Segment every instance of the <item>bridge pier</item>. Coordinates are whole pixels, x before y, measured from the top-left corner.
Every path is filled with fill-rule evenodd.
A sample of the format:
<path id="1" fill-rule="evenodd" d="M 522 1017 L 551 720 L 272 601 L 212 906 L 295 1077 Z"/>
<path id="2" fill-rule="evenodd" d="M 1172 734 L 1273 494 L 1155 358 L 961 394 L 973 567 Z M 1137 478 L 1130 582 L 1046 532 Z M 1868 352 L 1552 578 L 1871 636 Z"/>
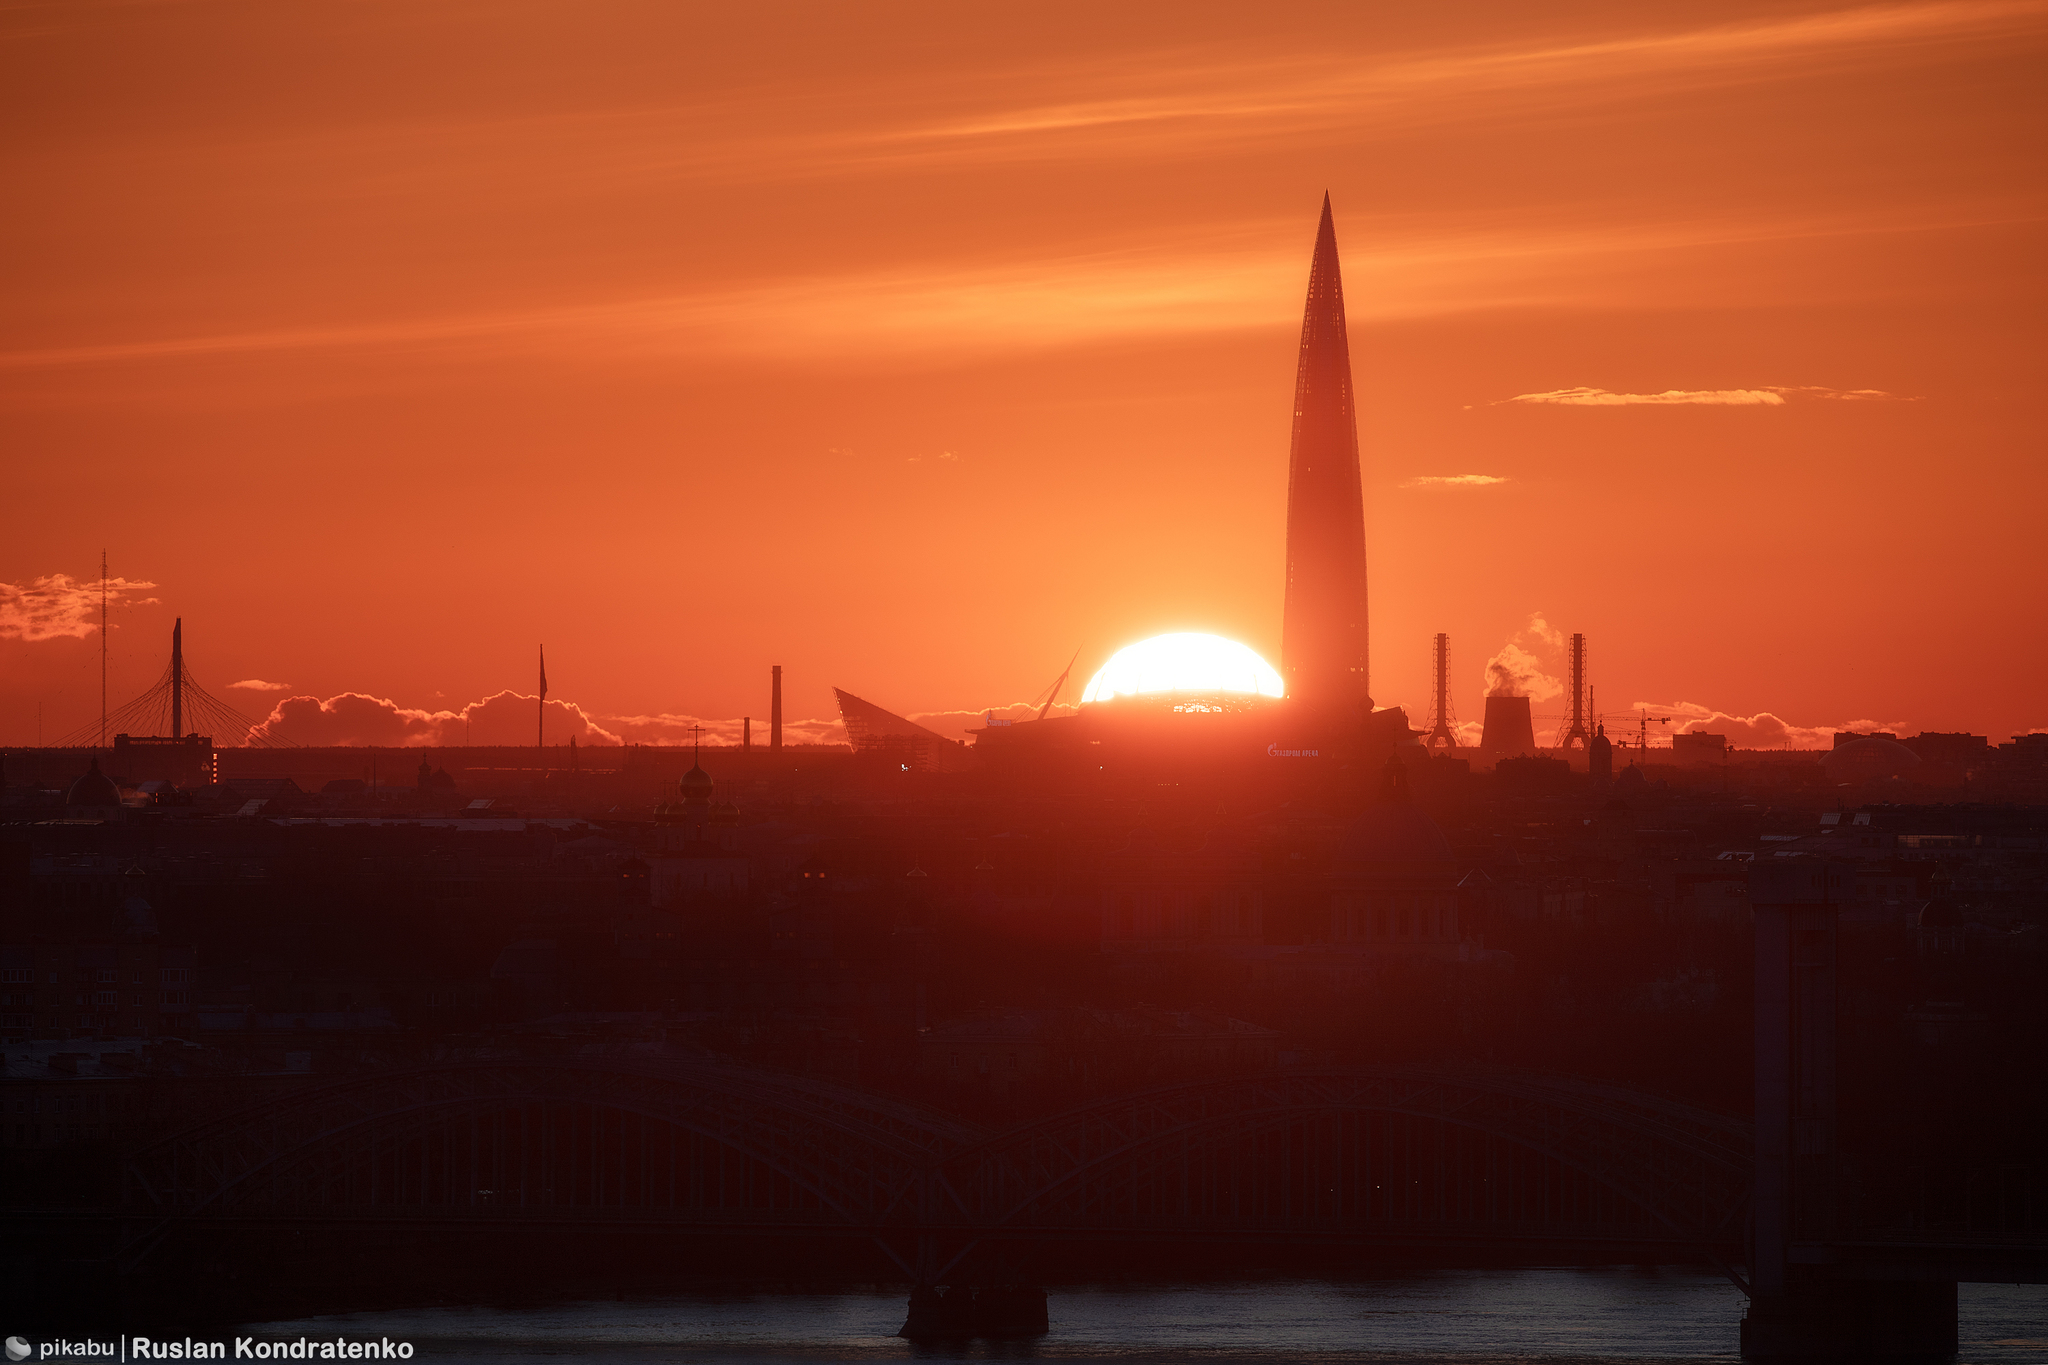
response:
<path id="1" fill-rule="evenodd" d="M 1853 1280 L 1800 1283 L 1795 1279 L 1784 1292 L 1755 1294 L 1741 1326 L 1740 1348 L 1743 1359 L 1760 1362 L 1882 1362 L 1886 1365 L 1952 1361 L 1958 1350 L 1957 1286 L 1954 1282 Z"/>
<path id="2" fill-rule="evenodd" d="M 964 1286 L 956 1286 L 949 1292 L 936 1285 L 920 1283 L 913 1288 L 907 1307 L 906 1320 L 896 1335 L 909 1340 L 967 1339 L 973 1336 L 972 1291 Z"/>
<path id="3" fill-rule="evenodd" d="M 1047 1295 L 1042 1288 L 1020 1284 L 984 1285 L 957 1284 L 946 1287 L 920 1285 L 913 1289 L 905 1323 L 896 1335 L 911 1340 L 963 1340 L 971 1338 L 1017 1338 L 1041 1336 L 1048 1332 Z"/>
<path id="4" fill-rule="evenodd" d="M 1049 1330 L 1046 1293 L 1042 1288 L 1018 1282 L 1020 1277 L 1001 1263 L 987 1268 L 986 1283 L 976 1284 L 966 1273 L 952 1274 L 961 1268 L 976 1245 L 972 1241 L 942 1267 L 939 1261 L 939 1239 L 931 1233 L 919 1234 L 916 1258 L 917 1280 L 908 1303 L 906 1319 L 896 1335 L 909 1340 L 964 1340 L 972 1338 L 1017 1338 L 1041 1336 Z M 942 1287 L 937 1281 L 943 1276 L 950 1282 Z"/>
<path id="5" fill-rule="evenodd" d="M 1818 860 L 1798 859 L 1785 864 L 1755 864 L 1749 877 L 1754 937 L 1755 1183 L 1750 1307 L 1741 1325 L 1741 1356 L 1752 1361 L 1948 1362 L 1958 1350 L 1957 1288 L 1953 1281 L 1855 1279 L 1794 1260 L 1793 1243 L 1824 1244 L 1837 1233 L 1838 1125 L 1837 1121 L 1836 1028 L 1838 906 L 1848 888 L 1843 870 Z"/>

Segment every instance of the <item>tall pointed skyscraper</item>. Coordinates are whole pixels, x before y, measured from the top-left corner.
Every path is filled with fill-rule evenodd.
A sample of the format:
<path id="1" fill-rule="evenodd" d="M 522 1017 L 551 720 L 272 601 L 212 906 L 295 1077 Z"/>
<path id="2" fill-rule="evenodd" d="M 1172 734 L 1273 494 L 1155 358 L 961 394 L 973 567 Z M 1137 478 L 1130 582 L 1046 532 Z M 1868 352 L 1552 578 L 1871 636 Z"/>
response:
<path id="1" fill-rule="evenodd" d="M 1282 643 L 1282 671 L 1288 695 L 1313 710 L 1333 716 L 1369 713 L 1367 580 L 1361 484 L 1352 380 L 1340 270 L 1329 198 L 1326 194 L 1315 246 L 1300 345 L 1290 464 L 1287 534 L 1287 570 Z"/>

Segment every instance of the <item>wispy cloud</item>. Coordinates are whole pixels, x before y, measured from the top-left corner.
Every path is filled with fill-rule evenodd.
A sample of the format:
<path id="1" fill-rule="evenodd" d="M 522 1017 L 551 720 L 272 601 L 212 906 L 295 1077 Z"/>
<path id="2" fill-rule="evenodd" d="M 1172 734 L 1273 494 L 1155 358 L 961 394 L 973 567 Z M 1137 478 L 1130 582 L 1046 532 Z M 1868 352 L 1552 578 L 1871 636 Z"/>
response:
<path id="1" fill-rule="evenodd" d="M 1432 475 L 1416 476 L 1402 482 L 1399 486 L 1403 488 L 1467 489 L 1481 488 L 1502 485 L 1511 481 L 1508 477 L 1479 474 L 1463 474 L 1459 475 Z"/>
<path id="2" fill-rule="evenodd" d="M 950 738 L 972 739 L 972 731 L 982 729 L 990 718 L 1018 723 L 1034 721 L 1041 708 L 1023 701 L 986 707 L 979 710 L 943 710 L 906 713 L 906 718 Z M 1078 704 L 1060 703 L 1054 705 L 1048 713 L 1048 717 L 1071 716 L 1079 710 Z"/>
<path id="3" fill-rule="evenodd" d="M 1663 98 L 1779 79 L 1928 65 L 1990 46 L 2040 45 L 2045 0 L 1924 0 L 1920 3 L 1857 6 L 1787 18 L 1685 27 L 1648 25 L 1627 34 L 1365 53 L 1326 43 L 1307 53 L 1263 53 L 1243 46 L 1186 44 L 1085 55 L 1034 64 L 987 62 L 876 101 L 870 77 L 807 81 L 800 93 L 775 84 L 719 88 L 706 99 L 362 124 L 310 133 L 260 131 L 238 143 L 276 159 L 348 160 L 365 167 L 364 190 L 413 192 L 421 183 L 495 179 L 510 157 L 550 148 L 568 149 L 557 176 L 533 178 L 604 190 L 654 177 L 751 182 L 869 175 L 893 166 L 915 173 L 952 165 L 1206 157 L 1285 139 L 1296 145 L 1321 133 L 1349 139 L 1444 123 L 1571 112 L 1643 97 Z M 895 117 L 850 117 L 849 109 L 907 109 Z"/>
<path id="4" fill-rule="evenodd" d="M 0 352 L 0 371 L 327 352 L 403 350 L 408 360 L 488 362 L 534 356 L 580 364 L 703 356 L 835 357 L 1029 350 L 1118 340 L 1299 326 L 1300 224 L 1260 221 L 1155 246 L 1109 248 L 1054 257 L 854 271 L 722 289 L 650 295 L 581 304 L 486 311 Z M 1438 229 L 1381 232 L 1345 256 L 1349 316 L 1354 324 L 1512 308 L 1624 303 L 1613 294 L 1619 261 L 1657 262 L 1669 253 L 1779 241 L 1976 225 L 1981 219 L 1897 217 L 1866 213 L 1788 222 L 1673 221 L 1542 227 L 1523 222 L 1483 224 L 1450 234 Z M 1585 387 L 1499 400 L 1593 405 L 1704 400 L 1672 395 L 1617 395 Z M 1748 395 L 1874 398 L 1890 395 L 1788 386 L 1724 391 Z"/>
<path id="5" fill-rule="evenodd" d="M 1518 395 L 1498 402 L 1509 403 L 1606 407 L 1644 405 L 1775 406 L 1785 405 L 1784 396 L 1772 389 L 1706 390 L 1670 390 L 1651 394 L 1621 393 L 1590 387 L 1574 388 Z"/>
<path id="6" fill-rule="evenodd" d="M 1745 717 L 1693 702 L 1659 703 L 1636 702 L 1634 708 L 1656 716 L 1673 718 L 1670 733 L 1714 733 L 1726 735 L 1731 747 L 1749 749 L 1805 749 L 1830 747 L 1837 731 L 1880 731 L 1898 733 L 1906 730 L 1906 722 L 1859 719 L 1832 725 L 1799 725 L 1766 710 Z"/>
<path id="7" fill-rule="evenodd" d="M 228 683 L 228 688 L 262 692 L 273 692 L 290 691 L 291 684 L 270 682 L 259 679 L 251 678 Z"/>
<path id="8" fill-rule="evenodd" d="M 504 204 L 509 184 L 555 195 L 739 175 L 766 178 L 872 175 L 888 159 L 999 165 L 1005 156 L 1072 162 L 1169 154 L 1211 155 L 1224 143 L 1329 132 L 1356 141 L 1413 120 L 1515 117 L 1530 102 L 1559 106 L 1889 63 L 1928 63 L 1953 52 L 2043 42 L 2048 0 L 1970 0 L 1851 8 L 1818 15 L 1569 41 L 1361 57 L 1357 52 L 1276 57 L 1183 49 L 961 75 L 925 108 L 878 126 L 827 112 L 857 87 L 772 97 L 776 117 L 753 121 L 731 112 L 772 103 L 768 91 L 734 93 L 722 117 L 700 105 L 561 111 L 494 120 L 405 121 L 288 133 L 191 153 L 213 172 L 239 152 L 237 183 L 261 182 L 295 164 L 360 168 L 350 196 L 404 201 L 476 182 L 475 201 Z M 1245 221 L 1137 249 L 1107 241 L 1033 259 L 936 261 L 692 288 L 676 277 L 620 297 L 347 321 L 311 317 L 189 336 L 118 336 L 0 353 L 3 370 L 351 350 L 491 361 L 531 354 L 602 365 L 637 353 L 662 359 L 709 354 L 843 355 L 1005 350 L 1299 323 L 1301 222 Z M 1725 292 L 1725 276 L 1657 270 L 1652 290 L 1625 274 L 1665 253 L 1809 239 L 1979 227 L 2038 218 L 2038 193 L 2009 187 L 1978 196 L 1803 214 L 1765 207 L 1694 219 L 1639 222 L 1562 207 L 1554 224 L 1527 210 L 1460 226 L 1351 212 L 1345 263 L 1352 318 L 1359 323 L 1487 309 L 1554 306 L 1683 306 Z M 1621 396 L 1617 402 L 1677 402 L 1666 395 Z M 1783 396 L 1801 389 L 1726 390 Z"/>
<path id="9" fill-rule="evenodd" d="M 1342 53 L 1259 61 L 1201 50 L 1163 51 L 1123 64 L 1116 80 L 1084 67 L 1032 73 L 1033 85 L 1068 83 L 1078 97 L 990 110 L 862 136 L 877 154 L 904 157 L 1015 157 L 1210 154 L 1223 145 L 1366 127 L 1381 130 L 1425 122 L 1530 115 L 1627 99 L 1713 89 L 1779 78 L 1930 63 L 1985 44 L 2042 41 L 2040 0 L 1968 0 L 1855 7 L 1789 18 L 1640 33 L 1590 40 L 1459 48 L 1367 58 Z M 1120 91 L 1114 98 L 1089 98 L 1078 92 L 1109 84 Z M 840 165 L 857 159 L 844 144 L 834 150 Z"/>
<path id="10" fill-rule="evenodd" d="M 660 296 L 584 305 L 426 317 L 345 325 L 313 326 L 0 353 L 0 370 L 275 353 L 404 348 L 433 350 L 453 358 L 542 353 L 594 356 L 741 353 L 889 352 L 964 344 L 1015 349 L 1142 333 L 1189 332 L 1283 324 L 1294 314 L 1298 252 L 1105 252 L 1077 257 L 936 270 L 868 271 L 731 290 Z"/>
<path id="11" fill-rule="evenodd" d="M 1767 386 L 1747 389 L 1689 390 L 1668 390 L 1655 393 L 1625 393 L 1590 387 L 1579 387 L 1519 395 L 1498 401 L 1494 405 L 1509 403 L 1599 407 L 1700 405 L 1782 407 L 1792 398 L 1844 401 L 1918 401 L 1878 390 L 1838 390 L 1817 386 Z"/>
<path id="12" fill-rule="evenodd" d="M 685 713 L 660 713 L 631 715 L 606 715 L 601 718 L 608 729 L 617 733 L 625 742 L 675 746 L 701 742 L 708 746 L 728 747 L 741 745 L 746 736 L 746 721 L 741 717 L 718 718 Z M 784 744 L 815 745 L 845 745 L 848 741 L 841 720 L 812 718 L 784 720 Z M 752 742 L 758 746 L 769 742 L 769 725 L 763 717 L 753 717 Z"/>
<path id="13" fill-rule="evenodd" d="M 282 739 L 304 745 L 374 745 L 391 747 L 532 744 L 535 696 L 507 690 L 457 708 L 429 709 L 402 706 L 392 699 L 349 691 L 324 698 L 301 696 L 280 699 L 249 738 Z M 596 714 L 573 702 L 551 698 L 547 703 L 547 736 L 556 744 L 573 737 L 584 743 L 738 747 L 746 736 L 746 724 L 741 717 L 714 717 L 688 713 Z M 911 712 L 908 718 L 948 736 L 965 739 L 990 716 L 1019 722 L 1036 718 L 1039 707 L 1017 702 L 978 709 Z M 835 717 L 785 720 L 784 744 L 834 746 L 848 743 L 843 721 Z M 752 743 L 765 746 L 769 737 L 766 719 L 753 717 Z M 1051 715 L 1071 715 L 1078 709 L 1071 703 L 1053 706 Z M 253 682 L 273 691 L 285 685 L 246 680 L 230 686 L 246 687 Z"/>
<path id="14" fill-rule="evenodd" d="M 82 638 L 99 629 L 103 587 L 99 580 L 79 580 L 62 573 L 39 577 L 26 584 L 0 583 L 0 638 L 33 642 L 59 638 Z M 151 582 L 110 577 L 104 585 L 107 605 L 149 605 L 158 599 L 139 595 L 158 586 Z"/>
<path id="15" fill-rule="evenodd" d="M 459 710 L 429 710 L 402 706 L 390 699 L 351 691 L 324 698 L 297 696 L 279 700 L 267 717 L 253 727 L 245 742 L 284 740 L 298 745 L 413 747 L 533 742 L 536 696 L 507 690 L 465 705 Z M 588 742 L 620 743 L 622 737 L 601 725 L 576 703 L 551 699 L 545 703 L 547 732 L 558 742 L 573 737 Z"/>
<path id="16" fill-rule="evenodd" d="M 1810 398 L 1823 400 L 1861 402 L 1911 402 L 1920 401 L 1919 396 L 1894 394 L 1885 391 L 1872 389 L 1840 390 L 1817 386 L 1790 386 L 1773 389 L 1779 394 L 1803 399 Z"/>

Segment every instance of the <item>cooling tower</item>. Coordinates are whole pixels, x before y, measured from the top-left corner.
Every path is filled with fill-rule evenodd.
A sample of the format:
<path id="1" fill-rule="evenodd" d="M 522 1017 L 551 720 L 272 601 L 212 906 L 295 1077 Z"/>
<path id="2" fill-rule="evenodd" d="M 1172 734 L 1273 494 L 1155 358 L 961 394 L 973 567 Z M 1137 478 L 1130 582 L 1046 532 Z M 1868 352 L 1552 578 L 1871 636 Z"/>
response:
<path id="1" fill-rule="evenodd" d="M 1534 739 L 1529 697 L 1524 696 L 1487 696 L 1485 702 L 1481 749 L 1495 758 L 1534 755 L 1538 752 Z"/>

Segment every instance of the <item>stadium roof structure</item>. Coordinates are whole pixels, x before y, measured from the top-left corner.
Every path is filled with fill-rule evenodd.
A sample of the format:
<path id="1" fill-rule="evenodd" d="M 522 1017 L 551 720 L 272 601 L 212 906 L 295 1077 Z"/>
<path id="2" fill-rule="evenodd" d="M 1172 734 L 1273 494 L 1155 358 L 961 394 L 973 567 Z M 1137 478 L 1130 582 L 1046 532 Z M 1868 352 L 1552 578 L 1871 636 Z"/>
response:
<path id="1" fill-rule="evenodd" d="M 839 688 L 833 688 L 850 743 L 856 754 L 895 754 L 908 768 L 919 771 L 954 771 L 967 766 L 967 750 L 964 742 L 949 738 Z"/>

